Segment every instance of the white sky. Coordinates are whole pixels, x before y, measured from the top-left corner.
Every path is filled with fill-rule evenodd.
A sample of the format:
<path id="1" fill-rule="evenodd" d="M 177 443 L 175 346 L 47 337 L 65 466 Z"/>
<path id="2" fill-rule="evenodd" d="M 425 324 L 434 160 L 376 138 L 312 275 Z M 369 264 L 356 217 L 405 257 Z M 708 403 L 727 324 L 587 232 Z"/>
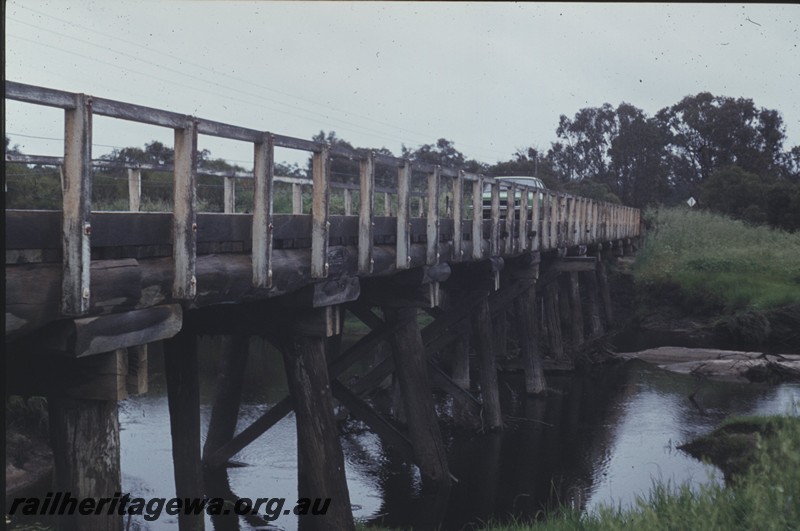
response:
<path id="1" fill-rule="evenodd" d="M 550 147 L 561 113 L 571 117 L 581 108 L 629 102 L 651 115 L 689 95 L 707 90 L 715 95 L 752 98 L 757 106 L 781 111 L 788 134 L 787 149 L 800 143 L 800 6 L 751 4 L 652 4 L 277 2 L 14 0 L 6 2 L 6 79 L 130 102 L 302 138 L 329 129 L 358 147 L 387 147 L 399 156 L 401 144 L 414 148 L 444 136 L 468 157 L 490 163 L 509 159 L 517 148 Z M 9 101 L 6 110 L 6 132 L 25 153 L 59 155 L 62 149 L 63 112 Z M 97 117 L 94 124 L 94 157 L 116 146 L 140 146 L 155 138 L 172 145 L 172 131 Z M 253 155 L 251 145 L 201 137 L 200 144 L 216 156 L 247 163 Z M 276 160 L 295 160 L 287 153 L 277 153 Z M 55 138 L 41 141 L 21 135 Z"/>

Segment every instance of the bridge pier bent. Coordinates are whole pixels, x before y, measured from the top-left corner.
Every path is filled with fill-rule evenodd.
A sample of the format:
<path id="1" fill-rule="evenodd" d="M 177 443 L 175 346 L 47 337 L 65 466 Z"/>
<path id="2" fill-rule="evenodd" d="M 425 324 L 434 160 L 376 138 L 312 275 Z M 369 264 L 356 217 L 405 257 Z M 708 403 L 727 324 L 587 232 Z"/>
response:
<path id="1" fill-rule="evenodd" d="M 300 528 L 353 529 L 353 520 L 333 404 L 337 403 L 376 432 L 389 450 L 418 466 L 426 486 L 446 500 L 451 477 L 435 407 L 439 394 L 448 394 L 461 427 L 489 432 L 503 429 L 498 370 L 515 338 L 529 395 L 546 394 L 546 371 L 572 369 L 575 350 L 614 326 L 606 262 L 635 251 L 639 229 L 639 210 L 522 185 L 509 186 L 494 178 L 369 152 L 328 145 L 161 110 L 6 81 L 6 98 L 65 110 L 65 156 L 6 155 L 6 162 L 63 167 L 64 204 L 61 210 L 6 210 L 6 362 L 11 393 L 48 396 L 57 488 L 88 498 L 112 497 L 121 491 L 117 400 L 146 391 L 148 345 L 164 345 L 177 497 L 201 497 L 212 490 L 232 499 L 225 471 L 231 458 L 294 410 L 298 437 L 298 495 L 310 498 L 332 498 L 326 516 L 301 517 Z M 94 114 L 172 129 L 176 153 L 174 166 L 113 167 L 91 157 L 91 121 Z M 290 393 L 236 434 L 248 337 L 263 336 L 282 352 Z M 225 335 L 211 419 L 202 453 L 196 338 L 200 335 Z M 214 136 L 251 144 L 254 170 L 230 175 L 198 169 L 197 136 Z M 129 171 L 130 212 L 102 212 L 91 209 L 93 171 Z M 140 212 L 142 172 L 171 172 L 174 176 L 172 212 Z M 299 150 L 310 154 L 313 168 L 307 180 L 274 175 L 275 148 Z M 226 193 L 223 212 L 197 212 L 197 175 L 221 178 Z M 367 396 L 392 377 L 404 423 L 378 410 Z M 123 517 L 92 518 L 85 521 L 63 519 L 63 529 L 122 529 Z M 252 213 L 236 213 L 236 185 L 245 179 L 253 183 Z M 347 348 L 341 346 L 342 327 L 351 319 L 359 319 L 370 331 Z M 291 186 L 291 212 L 276 212 L 276 182 Z M 180 530 L 204 529 L 203 516 L 180 515 Z M 373 363 L 355 382 L 340 377 L 358 361 Z M 345 190 L 344 215 L 332 214 L 331 190 Z M 333 163 L 353 170 L 346 183 L 334 179 Z M 302 192 L 311 193 L 311 212 L 304 215 Z M 383 196 L 384 216 L 376 215 L 375 193 Z M 471 349 L 478 378 L 470 380 Z M 443 506 L 431 507 L 432 519 Z"/>

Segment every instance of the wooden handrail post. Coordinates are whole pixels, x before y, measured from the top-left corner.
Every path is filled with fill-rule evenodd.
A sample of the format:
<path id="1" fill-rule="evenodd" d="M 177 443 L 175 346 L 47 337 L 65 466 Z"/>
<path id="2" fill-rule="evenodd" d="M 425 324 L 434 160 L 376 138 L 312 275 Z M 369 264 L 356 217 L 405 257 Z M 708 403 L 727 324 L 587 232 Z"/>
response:
<path id="1" fill-rule="evenodd" d="M 549 231 L 550 235 L 549 240 L 549 249 L 553 249 L 558 247 L 558 220 L 559 204 L 558 206 L 559 199 L 557 194 L 553 193 L 550 196 L 550 224 Z"/>
<path id="2" fill-rule="evenodd" d="M 61 311 L 65 315 L 81 315 L 88 311 L 90 304 L 90 265 L 91 261 L 90 246 L 91 224 L 92 173 L 91 158 L 92 130 L 92 102 L 91 97 L 78 93 L 75 97 L 75 108 L 65 110 L 65 144 L 62 187 L 63 193 L 62 222 L 62 250 L 63 254 L 62 295 Z"/>
<path id="3" fill-rule="evenodd" d="M 299 215 L 303 214 L 303 206 L 302 185 L 293 182 L 292 187 L 292 215 Z"/>
<path id="4" fill-rule="evenodd" d="M 500 240 L 500 199 L 499 194 L 500 184 L 496 180 L 491 186 L 491 219 L 490 242 L 490 256 L 499 256 L 501 251 L 499 246 Z"/>
<path id="5" fill-rule="evenodd" d="M 235 213 L 235 176 L 226 176 L 224 179 L 224 186 L 223 209 L 224 213 L 228 214 Z"/>
<path id="6" fill-rule="evenodd" d="M 272 271 L 271 267 L 273 242 L 273 204 L 274 160 L 274 137 L 269 133 L 265 133 L 262 142 L 254 144 L 254 202 L 252 228 L 252 248 L 253 286 L 257 288 L 268 288 L 272 286 Z"/>
<path id="7" fill-rule="evenodd" d="M 374 225 L 373 221 L 374 211 L 375 152 L 370 152 L 365 159 L 360 162 L 359 224 L 358 235 L 358 267 L 360 273 L 371 273 L 373 269 L 373 243 Z M 346 203 L 346 216 L 348 214 Z M 350 191 L 345 189 L 346 194 Z"/>
<path id="8" fill-rule="evenodd" d="M 549 221 L 550 217 L 550 194 L 544 191 L 542 191 L 541 235 L 540 242 L 540 247 L 543 251 L 549 248 L 550 234 L 550 225 Z"/>
<path id="9" fill-rule="evenodd" d="M 343 199 L 344 215 L 348 216 L 352 215 L 352 190 L 348 188 L 343 188 Z"/>
<path id="10" fill-rule="evenodd" d="M 533 232 L 533 236 L 531 242 L 531 250 L 536 251 L 540 250 L 541 234 L 543 230 L 543 224 L 540 224 L 540 196 L 541 192 L 537 189 L 532 192 L 532 206 L 531 225 L 531 229 Z"/>
<path id="11" fill-rule="evenodd" d="M 565 247 L 568 247 L 575 244 L 575 197 L 571 196 L 567 196 L 566 199 L 566 210 L 565 210 L 567 218 L 564 223 L 564 238 L 563 243 Z"/>
<path id="12" fill-rule="evenodd" d="M 457 176 L 452 181 L 453 198 L 452 205 L 453 227 L 453 252 L 452 261 L 457 262 L 463 260 L 463 220 L 464 214 L 463 201 L 464 171 L 459 171 Z"/>
<path id="13" fill-rule="evenodd" d="M 426 262 L 429 265 L 436 265 L 439 261 L 439 252 L 438 248 L 439 240 L 439 197 L 440 167 L 437 165 L 432 172 L 428 174 L 428 182 L 427 197 L 428 201 L 427 210 L 426 231 L 427 239 Z"/>
<path id="14" fill-rule="evenodd" d="M 483 206 L 482 201 L 483 187 L 482 178 L 479 176 L 473 183 L 473 196 L 472 243 L 472 258 L 478 260 L 483 257 L 483 251 L 482 247 L 483 241 Z"/>
<path id="15" fill-rule="evenodd" d="M 392 198 L 390 192 L 384 192 L 384 214 L 387 218 L 392 216 Z M 398 208 L 399 210 L 399 205 Z"/>
<path id="16" fill-rule="evenodd" d="M 400 270 L 409 268 L 411 260 L 410 251 L 410 235 L 409 202 L 410 183 L 412 172 L 411 163 L 407 161 L 398 170 L 397 186 L 398 204 L 397 212 L 396 251 L 396 268 Z"/>
<path id="17" fill-rule="evenodd" d="M 557 245 L 559 248 L 568 246 L 568 238 L 567 234 L 568 228 L 568 199 L 566 195 L 561 194 L 559 198 L 558 213 L 559 227 L 558 234 L 558 241 Z"/>
<path id="18" fill-rule="evenodd" d="M 527 232 L 528 224 L 528 210 L 530 195 L 531 193 L 528 187 L 523 186 L 520 194 L 519 227 L 519 232 L 517 244 L 517 250 L 520 252 L 525 252 L 528 248 L 528 241 Z"/>
<path id="19" fill-rule="evenodd" d="M 138 168 L 130 168 L 127 170 L 128 176 L 129 206 L 129 211 L 134 212 L 139 212 L 141 205 L 141 170 Z"/>
<path id="20" fill-rule="evenodd" d="M 188 116 L 184 129 L 175 129 L 175 139 L 173 205 L 173 259 L 175 272 L 173 286 L 173 298 L 180 300 L 192 300 L 196 294 L 196 278 L 195 274 L 196 258 L 196 237 L 197 233 L 196 212 L 197 134 L 197 121 L 193 118 Z"/>
<path id="21" fill-rule="evenodd" d="M 329 219 L 329 205 L 330 159 L 329 146 L 324 145 L 319 152 L 314 153 L 312 161 L 313 184 L 312 197 L 311 278 L 327 278 L 329 266 L 327 260 L 328 239 L 330 226 Z"/>
<path id="22" fill-rule="evenodd" d="M 511 183 L 507 191 L 506 208 L 506 220 L 505 231 L 507 235 L 505 242 L 504 249 L 505 254 L 514 254 L 515 242 L 514 233 L 516 209 L 515 204 L 516 199 L 517 185 L 513 183 Z"/>

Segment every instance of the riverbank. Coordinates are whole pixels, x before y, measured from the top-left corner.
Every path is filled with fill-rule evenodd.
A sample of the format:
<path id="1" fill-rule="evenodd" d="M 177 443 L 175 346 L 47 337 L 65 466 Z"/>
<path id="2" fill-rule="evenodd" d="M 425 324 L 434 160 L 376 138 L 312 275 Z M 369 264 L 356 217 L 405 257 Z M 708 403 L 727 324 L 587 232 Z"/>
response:
<path id="1" fill-rule="evenodd" d="M 709 348 L 795 354 L 800 353 L 800 247 L 800 233 L 791 234 L 761 226 L 754 226 L 716 214 L 684 208 L 662 208 L 646 211 L 645 216 L 647 227 L 639 253 L 631 264 L 621 259 L 616 272 L 623 277 L 629 276 L 635 286 L 633 298 L 626 302 L 634 309 L 624 331 L 613 338 L 621 351 L 637 351 L 666 345 L 695 348 Z"/>
<path id="2" fill-rule="evenodd" d="M 800 417 L 753 417 L 728 420 L 711 433 L 684 446 L 686 451 L 719 464 L 733 480 L 726 485 L 705 485 L 694 491 L 689 486 L 655 483 L 648 496 L 638 498 L 634 507 L 627 509 L 606 505 L 590 513 L 567 509 L 550 515 L 545 521 L 534 524 L 491 524 L 484 528 L 488 531 L 600 531 L 626 529 L 641 529 L 650 531 L 678 529 L 795 529 L 800 519 Z"/>

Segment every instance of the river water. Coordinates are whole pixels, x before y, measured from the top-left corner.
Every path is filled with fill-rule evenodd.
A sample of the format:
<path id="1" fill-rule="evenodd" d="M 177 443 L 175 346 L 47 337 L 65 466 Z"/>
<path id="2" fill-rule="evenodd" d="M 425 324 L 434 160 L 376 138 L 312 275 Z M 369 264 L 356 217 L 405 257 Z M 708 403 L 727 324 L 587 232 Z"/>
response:
<path id="1" fill-rule="evenodd" d="M 800 414 L 800 384 L 773 386 L 702 381 L 690 376 L 672 374 L 638 361 L 598 368 L 586 374 L 549 375 L 548 384 L 552 390 L 545 399 L 526 397 L 520 375 L 501 374 L 501 398 L 508 427 L 500 434 L 482 435 L 458 429 L 445 421 L 442 426 L 452 474 L 459 480 L 448 492 L 428 492 L 422 488 L 417 470 L 388 451 L 377 437 L 355 422 L 345 422 L 342 440 L 351 502 L 356 519 L 395 527 L 471 529 L 490 519 L 533 519 L 542 509 L 563 503 L 593 511 L 601 504 L 630 505 L 637 496 L 646 495 L 654 481 L 696 485 L 723 481 L 720 472 L 683 454 L 676 446 L 710 430 L 728 415 L 779 413 Z M 151 355 L 150 393 L 123 401 L 120 409 L 123 490 L 145 498 L 174 496 L 168 408 L 160 356 Z M 247 466 L 228 469 L 228 482 L 233 493 L 240 498 L 284 497 L 293 502 L 296 497 L 296 442 L 294 418 L 291 414 L 234 458 Z M 256 337 L 251 342 L 239 429 L 250 423 L 287 393 L 280 356 Z M 201 343 L 201 414 L 204 431 L 209 419 L 215 374 L 213 353 L 219 345 L 209 338 Z M 207 522 L 207 529 L 267 529 L 267 522 L 232 516 Z M 164 515 L 155 521 L 133 520 L 131 528 L 158 530 L 175 529 L 176 518 Z M 282 516 L 269 524 L 280 529 L 297 529 L 295 516 Z M 437 396 L 440 413 L 449 410 L 447 397 Z M 696 390 L 696 405 L 686 398 Z"/>

